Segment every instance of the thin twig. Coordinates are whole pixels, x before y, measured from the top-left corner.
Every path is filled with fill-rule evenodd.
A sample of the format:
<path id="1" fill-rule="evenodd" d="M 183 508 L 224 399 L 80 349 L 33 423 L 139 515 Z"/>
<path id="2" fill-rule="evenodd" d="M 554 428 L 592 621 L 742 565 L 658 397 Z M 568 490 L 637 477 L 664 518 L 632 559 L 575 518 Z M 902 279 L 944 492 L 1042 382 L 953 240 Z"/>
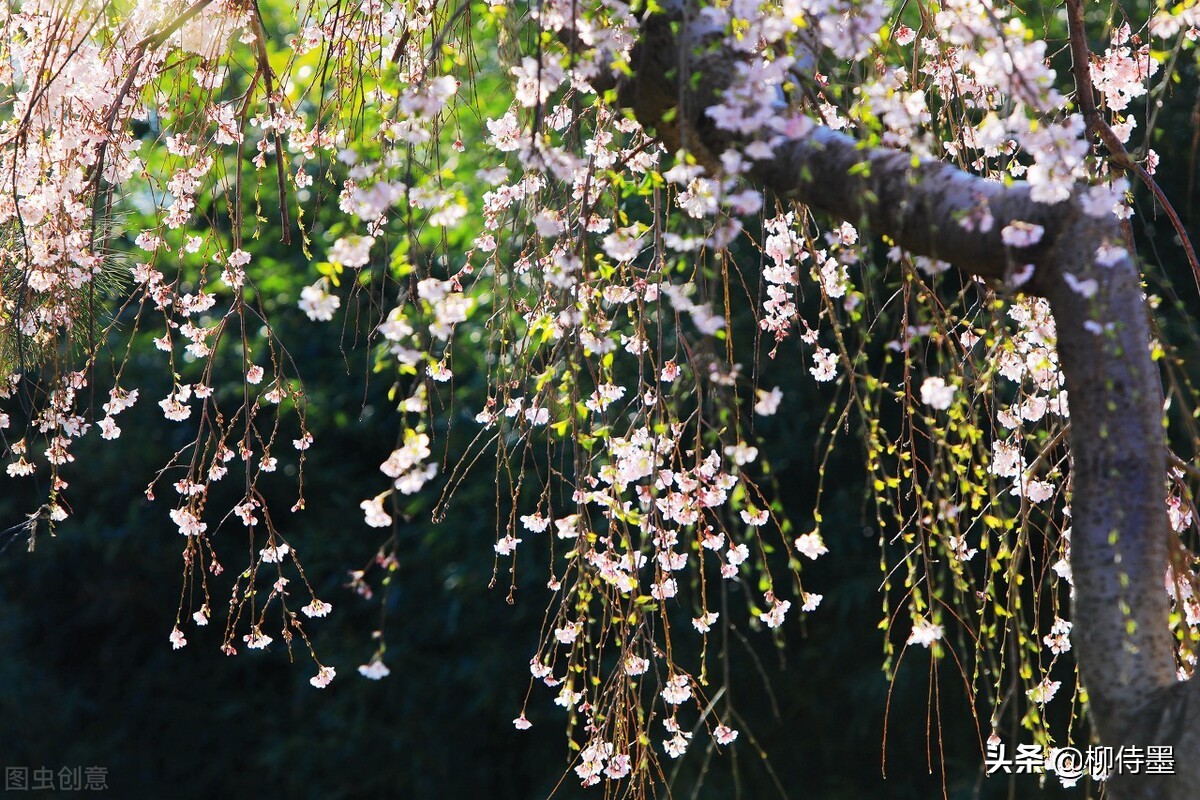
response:
<path id="1" fill-rule="evenodd" d="M 276 125 L 276 108 L 273 96 L 274 90 L 273 74 L 269 62 L 269 56 L 266 47 L 266 34 L 259 5 L 255 1 L 253 20 L 259 69 L 264 78 L 267 103 L 272 123 L 272 132 L 276 161 L 277 183 L 280 205 L 280 212 L 282 232 L 282 244 L 291 245 L 290 224 L 284 156 L 281 139 L 282 133 Z"/>

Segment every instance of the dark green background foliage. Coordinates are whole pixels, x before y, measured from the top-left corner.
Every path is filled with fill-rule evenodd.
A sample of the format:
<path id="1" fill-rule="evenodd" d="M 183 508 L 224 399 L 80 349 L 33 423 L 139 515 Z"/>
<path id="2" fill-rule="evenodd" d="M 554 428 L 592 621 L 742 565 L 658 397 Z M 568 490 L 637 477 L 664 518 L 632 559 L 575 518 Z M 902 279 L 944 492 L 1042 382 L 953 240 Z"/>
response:
<path id="1" fill-rule="evenodd" d="M 419 499 L 399 529 L 399 569 L 389 590 L 368 603 L 346 587 L 347 571 L 365 566 L 386 536 L 362 524 L 358 503 L 383 485 L 378 469 L 400 429 L 387 398 L 388 380 L 350 359 L 332 326 L 316 330 L 293 309 L 300 287 L 311 280 L 303 256 L 273 247 L 276 325 L 307 383 L 309 427 L 317 438 L 304 472 L 308 511 L 286 513 L 295 498 L 295 464 L 285 461 L 263 488 L 281 534 L 298 550 L 318 596 L 335 606 L 332 616 L 308 625 L 323 661 L 338 668 L 338 678 L 324 692 L 307 685 L 315 668 L 301 645 L 292 664 L 278 636 L 268 651 L 221 655 L 221 604 L 227 599 L 244 529 L 226 524 L 215 537 L 229 571 L 213 581 L 215 618 L 209 628 L 186 627 L 188 647 L 174 652 L 167 641 L 179 598 L 182 540 L 165 514 L 174 495 L 169 475 L 152 504 L 141 493 L 154 473 L 186 440 L 187 423 L 164 424 L 155 401 L 167 392 L 159 354 L 148 349 L 127 367 L 124 385 L 150 387 L 120 421 L 126 433 L 115 443 L 88 437 L 67 474 L 75 515 L 51 536 L 42 528 L 31 553 L 24 535 L 6 537 L 0 564 L 0 738 L 5 766 L 107 766 L 112 796 L 211 797 L 225 796 L 483 798 L 522 800 L 549 796 L 569 766 L 564 715 L 548 689 L 536 684 L 527 709 L 533 730 L 515 731 L 546 600 L 544 554 L 528 543 L 521 549 L 515 605 L 505 604 L 507 574 L 489 591 L 497 503 L 494 469 L 484 459 L 457 493 L 444 523 L 429 523 L 430 497 Z M 728 645 L 729 696 L 742 717 L 740 741 L 708 761 L 703 733 L 679 764 L 674 796 L 770 798 L 786 798 L 931 797 L 940 794 L 943 766 L 926 758 L 944 740 L 948 789 L 953 797 L 1006 796 L 1010 786 L 1004 779 L 981 780 L 981 749 L 959 679 L 947 661 L 938 666 L 937 708 L 932 713 L 927 651 L 910 651 L 891 694 L 880 668 L 878 541 L 857 445 L 849 438 L 830 464 L 823 530 L 832 552 L 805 571 L 806 586 L 825 595 L 821 609 L 802 625 L 791 619 L 780 641 L 748 625 L 742 588 L 731 586 L 724 616 L 737 628 Z M 799 346 L 790 345 L 760 367 L 786 394 L 784 413 L 759 424 L 787 506 L 798 522 L 811 513 L 819 428 L 831 395 L 808 378 Z M 476 428 L 468 411 L 482 406 L 483 380 L 459 361 L 455 400 L 437 433 L 452 463 Z M 12 524 L 33 507 L 46 487 L 2 479 L 0 518 Z M 372 683 L 354 671 L 372 654 L 382 603 L 391 677 Z M 581 790 L 572 772 L 562 782 L 557 797 L 601 797 L 601 789 Z M 887 781 L 880 776 L 884 711 L 889 713 Z M 717 680 L 725 669 L 720 647 L 713 647 L 708 668 Z M 680 607 L 681 641 L 696 640 Z"/>
<path id="2" fill-rule="evenodd" d="M 347 390 L 327 398 L 352 421 L 320 427 L 307 474 L 310 511 L 281 523 L 280 530 L 299 551 L 319 596 L 335 605 L 334 615 L 311 626 L 320 655 L 340 672 L 332 686 L 320 692 L 306 682 L 315 670 L 301 647 L 293 665 L 277 637 L 269 652 L 245 651 L 234 659 L 221 655 L 219 618 L 206 629 L 187 628 L 188 647 L 173 652 L 167 640 L 178 599 L 181 540 L 165 516 L 165 506 L 134 499 L 171 444 L 152 412 L 117 443 L 92 448 L 71 481 L 79 515 L 25 553 L 24 540 L 12 543 L 0 559 L 0 686 L 0 725 L 5 765 L 103 765 L 115 796 L 197 797 L 234 796 L 294 797 L 537 798 L 548 796 L 567 764 L 563 714 L 546 688 L 535 686 L 529 708 L 532 730 L 514 731 L 544 603 L 543 575 L 525 551 L 516 605 L 506 605 L 503 586 L 489 592 L 495 483 L 484 468 L 464 487 L 444 524 L 416 521 L 400 526 L 400 569 L 386 601 L 389 677 L 376 684 L 354 673 L 373 651 L 368 634 L 378 626 L 378 608 L 343 587 L 346 569 L 361 566 L 377 546 L 378 533 L 360 524 L 357 504 L 395 432 L 386 412 L 357 421 L 362 387 L 347 379 Z M 827 598 L 804 629 L 791 624 L 778 648 L 765 633 L 746 630 L 735 589 L 730 612 L 747 639 L 730 643 L 731 697 L 746 721 L 736 747 L 715 758 L 696 797 L 735 797 L 731 772 L 736 760 L 744 798 L 779 797 L 747 736 L 760 742 L 788 798 L 933 797 L 941 777 L 926 775 L 928 659 L 924 652 L 911 652 L 891 695 L 887 783 L 880 779 L 882 724 L 888 686 L 879 670 L 877 541 L 856 518 L 865 492 L 851 465 L 831 505 L 847 509 L 844 519 L 826 522 L 832 554 L 809 574 Z M 981 756 L 957 679 L 943 663 L 941 702 L 952 796 L 971 797 Z M 678 796 L 691 795 L 705 749 L 700 738 L 682 762 Z M 579 789 L 572 773 L 557 796 L 598 797 L 600 791 Z M 13 519 L 25 492 L 5 494 L 5 519 Z M 1001 797 L 1008 784 L 993 778 L 983 786 Z M 804 485 L 799 464 L 779 478 Z M 371 409 L 387 406 L 373 389 Z M 281 501 L 291 488 L 280 478 Z M 241 534 L 225 528 L 218 539 Z"/>

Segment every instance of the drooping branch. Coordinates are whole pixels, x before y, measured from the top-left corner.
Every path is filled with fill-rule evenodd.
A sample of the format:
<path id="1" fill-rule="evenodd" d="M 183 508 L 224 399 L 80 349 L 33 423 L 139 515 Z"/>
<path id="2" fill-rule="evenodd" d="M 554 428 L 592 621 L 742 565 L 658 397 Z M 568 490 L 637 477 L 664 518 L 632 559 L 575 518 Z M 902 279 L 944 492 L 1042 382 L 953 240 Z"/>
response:
<path id="1" fill-rule="evenodd" d="M 1176 211 L 1157 182 L 1142 165 L 1136 162 L 1128 152 L 1121 140 L 1100 114 L 1095 102 L 1091 72 L 1091 54 L 1086 37 L 1082 0 L 1066 0 L 1066 6 L 1076 100 L 1090 136 L 1097 136 L 1107 149 L 1113 164 L 1121 169 L 1133 172 L 1153 194 L 1156 201 L 1163 209 L 1180 239 L 1181 246 L 1195 277 L 1197 288 L 1200 289 L 1200 264 L 1189 237 Z"/>
<path id="2" fill-rule="evenodd" d="M 255 37 L 255 46 L 258 68 L 264 79 L 266 99 L 271 120 L 277 123 L 277 113 L 275 102 L 274 76 L 266 46 L 267 34 L 263 24 L 261 10 L 255 1 L 253 5 L 252 25 Z M 283 148 L 281 130 L 275 129 L 272 133 L 276 164 L 277 188 L 279 196 L 282 234 L 281 241 L 286 246 L 291 244 L 286 173 L 287 169 Z"/>
<path id="3" fill-rule="evenodd" d="M 1024 290 L 1047 297 L 1057 321 L 1059 357 L 1071 403 L 1073 612 L 1079 662 L 1099 737 L 1105 745 L 1174 745 L 1178 763 L 1200 739 L 1200 714 L 1186 714 L 1187 705 L 1198 703 L 1194 686 L 1177 682 L 1164 581 L 1169 530 L 1165 501 L 1166 454 L 1159 375 L 1150 354 L 1150 333 L 1138 269 L 1131 255 L 1097 262 L 1098 245 L 1123 241 L 1118 219 L 1088 217 L 1077 197 L 1052 205 L 1032 201 L 1030 186 L 1020 181 L 1008 186 L 899 151 L 865 146 L 828 128 L 816 127 L 775 147 L 773 158 L 756 164 L 749 176 L 762 187 L 836 217 L 863 224 L 911 252 L 948 261 L 967 274 L 1003 281 L 1014 269 L 1031 263 L 1035 274 Z M 635 75 L 621 88 L 621 100 L 671 149 L 685 147 L 703 166 L 716 169 L 720 152 L 739 143 L 704 114 L 725 89 L 737 56 L 720 50 L 719 34 L 687 25 L 687 9 L 679 2 L 667 13 L 646 18 L 633 60 Z M 1145 797 L 1180 798 L 1193 795 L 1200 766 L 1181 767 L 1175 779 L 1127 777 L 1109 786 L 1120 800 Z M 1015 250 L 1004 245 L 999 231 L 1016 220 L 1042 225 L 1046 234 L 1036 247 Z M 982 215 L 991 218 L 991 227 L 963 224 Z"/>

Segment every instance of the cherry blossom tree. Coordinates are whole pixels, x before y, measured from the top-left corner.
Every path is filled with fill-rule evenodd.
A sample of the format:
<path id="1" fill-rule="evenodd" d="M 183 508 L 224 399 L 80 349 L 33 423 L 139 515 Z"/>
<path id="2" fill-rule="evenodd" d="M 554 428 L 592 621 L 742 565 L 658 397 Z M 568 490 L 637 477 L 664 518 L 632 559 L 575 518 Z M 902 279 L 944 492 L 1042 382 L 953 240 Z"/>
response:
<path id="1" fill-rule="evenodd" d="M 1118 7 L 1013 10 L 977 0 L 908 4 L 837 0 L 483 3 L 270 4 L 238 0 L 125 4 L 29 0 L 3 9 L 0 240 L 0 434 L 10 478 L 43 479 L 50 490 L 21 531 L 69 518 L 75 442 L 122 437 L 119 415 L 146 395 L 193 438 L 148 482 L 146 497 L 165 493 L 164 528 L 181 537 L 184 589 L 168 644 L 178 650 L 219 619 L 224 653 L 301 643 L 315 661 L 314 688 L 342 679 L 317 653 L 308 627 L 337 609 L 312 590 L 297 550 L 274 520 L 304 512 L 304 454 L 319 444 L 306 427 L 305 366 L 272 328 L 269 248 L 299 248 L 312 263 L 311 282 L 287 303 L 319 335 L 355 339 L 389 380 L 403 430 L 362 501 L 363 526 L 383 533 L 379 554 L 351 583 L 364 596 L 392 579 L 397 525 L 428 496 L 436 520 L 486 451 L 497 465 L 496 575 L 513 574 L 526 551 L 545 550 L 549 606 L 530 672 L 530 701 L 564 708 L 579 781 L 642 797 L 690 746 L 737 747 L 737 716 L 707 668 L 707 642 L 736 613 L 771 631 L 820 609 L 822 595 L 803 578 L 804 563 L 837 555 L 818 504 L 799 533 L 754 439 L 789 400 L 770 378 L 776 359 L 803 358 L 814 382 L 830 384 L 829 447 L 858 430 L 873 485 L 883 576 L 881 627 L 889 676 L 910 649 L 953 661 L 973 702 L 993 709 L 979 736 L 992 745 L 1009 709 L 1068 785 L 1081 776 L 1061 755 L 1080 732 L 1051 725 L 1045 707 L 1064 703 L 1105 747 L 1174 747 L 1175 775 L 1103 774 L 1113 798 L 1189 797 L 1200 778 L 1200 732 L 1192 675 L 1200 614 L 1195 575 L 1196 397 L 1179 354 L 1186 345 L 1155 312 L 1171 292 L 1137 255 L 1132 198 L 1148 195 L 1174 229 L 1179 262 L 1200 274 L 1183 222 L 1155 177 L 1158 109 L 1195 56 L 1200 7 L 1185 3 L 1136 19 Z M 164 387 L 126 385 L 124 367 L 146 344 L 162 355 Z M 271 509 L 259 484 L 294 466 L 295 504 Z M 466 452 L 447 457 L 445 419 L 467 413 L 477 433 Z M 454 387 L 475 372 L 488 386 L 480 408 L 459 409 Z M 376 681 L 388 675 L 383 641 L 358 672 Z M 698 663 L 675 657 L 681 637 L 701 638 Z M 333 219 L 312 211 L 324 194 L 337 196 Z M 248 557 L 231 544 L 235 529 L 249 537 Z"/>

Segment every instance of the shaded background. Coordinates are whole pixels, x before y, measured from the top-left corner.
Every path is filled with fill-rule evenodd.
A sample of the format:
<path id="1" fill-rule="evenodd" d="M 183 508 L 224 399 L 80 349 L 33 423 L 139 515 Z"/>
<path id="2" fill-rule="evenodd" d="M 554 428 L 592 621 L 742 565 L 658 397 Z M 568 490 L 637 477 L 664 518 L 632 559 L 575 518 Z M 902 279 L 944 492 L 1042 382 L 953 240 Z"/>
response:
<path id="1" fill-rule="evenodd" d="M 186 625 L 187 647 L 173 652 L 168 641 L 179 600 L 182 540 L 167 516 L 174 494 L 165 480 L 152 504 L 141 494 L 154 473 L 186 440 L 187 425 L 164 425 L 154 400 L 161 369 L 157 354 L 135 357 L 124 384 L 152 387 L 120 421 L 126 433 L 116 442 L 81 441 L 68 477 L 75 514 L 51 536 L 42 528 L 30 553 L 25 537 L 6 537 L 0 563 L 0 760 L 5 766 L 105 766 L 114 797 L 488 798 L 603 797 L 602 789 L 579 789 L 565 739 L 565 716 L 546 687 L 534 685 L 527 708 L 533 729 L 521 733 L 512 728 L 529 684 L 528 669 L 546 604 L 544 561 L 529 542 L 520 550 L 516 603 L 506 604 L 507 575 L 491 591 L 496 487 L 493 466 L 482 462 L 462 486 L 442 524 L 429 523 L 429 501 L 399 530 L 399 567 L 392 589 L 367 602 L 347 586 L 347 572 L 368 563 L 386 536 L 363 525 L 358 503 L 382 486 L 378 469 L 399 432 L 382 380 L 366 381 L 362 364 L 348 364 L 336 338 L 309 337 L 281 303 L 277 324 L 308 380 L 309 424 L 317 439 L 304 472 L 308 510 L 295 516 L 284 512 L 295 500 L 295 464 L 285 461 L 264 488 L 280 531 L 299 552 L 318 597 L 334 605 L 334 614 L 307 626 L 323 662 L 338 668 L 338 678 L 323 692 L 307 684 L 316 668 L 301 644 L 293 662 L 278 636 L 267 652 L 244 650 L 232 659 L 221 654 L 222 605 L 241 562 L 225 554 L 227 574 L 213 580 L 214 621 L 207 629 Z M 858 446 L 850 438 L 829 463 L 823 532 L 832 553 L 805 569 L 806 586 L 825 595 L 821 608 L 803 623 L 791 616 L 780 639 L 749 628 L 740 586 L 730 586 L 728 619 L 739 630 L 728 642 L 729 695 L 741 717 L 739 742 L 709 759 L 703 733 L 678 763 L 673 796 L 688 798 L 930 798 L 1007 797 L 1014 786 L 1000 777 L 983 781 L 981 743 L 951 660 L 940 663 L 934 699 L 927 651 L 910 649 L 891 694 L 882 670 L 878 542 Z M 807 376 L 800 353 L 785 350 L 766 367 L 787 396 L 780 414 L 759 425 L 790 511 L 801 526 L 812 509 L 818 429 L 829 400 Z M 456 380 L 456 403 L 438 432 L 453 453 L 476 427 L 466 419 L 483 397 L 478 375 L 465 369 Z M 44 488 L 0 478 L 0 519 L 13 523 L 39 502 Z M 390 676 L 376 683 L 355 674 L 373 653 L 383 608 Z M 217 533 L 218 552 L 236 553 L 241 530 L 228 525 Z M 307 276 L 298 264 L 279 264 L 280 278 L 300 287 Z M 726 661 L 714 644 L 708 666 L 719 677 Z M 886 781 L 881 773 L 885 712 L 889 715 Z M 1025 777 L 1014 785 L 1021 797 L 1037 788 Z"/>
<path id="2" fill-rule="evenodd" d="M 493 485 L 485 473 L 477 502 L 463 496 L 443 525 L 404 525 L 396 587 L 386 600 L 389 678 L 372 683 L 354 672 L 374 651 L 368 634 L 378 625 L 378 609 L 345 587 L 345 570 L 360 565 L 375 547 L 374 534 L 359 523 L 358 500 L 386 452 L 373 451 L 370 425 L 352 425 L 321 441 L 308 473 L 313 501 L 301 526 L 281 529 L 301 554 L 318 595 L 335 606 L 334 615 L 309 627 L 324 662 L 338 668 L 338 678 L 324 692 L 307 685 L 315 669 L 301 646 L 292 665 L 278 638 L 267 653 L 220 654 L 220 616 L 206 629 L 187 628 L 188 646 L 173 652 L 168 641 L 178 600 L 180 539 L 160 504 L 128 503 L 155 464 L 150 447 L 134 448 L 134 436 L 91 454 L 105 465 L 75 479 L 71 488 L 82 515 L 28 552 L 17 542 L 0 559 L 0 734 L 4 765 L 106 765 L 115 796 L 210 797 L 217 796 L 511 798 L 547 798 L 568 764 L 563 715 L 549 689 L 536 685 L 528 709 L 534 728 L 518 733 L 510 722 L 520 711 L 545 600 L 536 566 L 513 607 L 504 603 L 504 587 L 489 591 L 492 505 L 483 496 Z M 927 775 L 928 656 L 911 650 L 890 699 L 889 780 L 880 777 L 883 722 L 888 687 L 881 670 L 876 540 L 859 526 L 825 523 L 831 553 L 805 576 L 826 598 L 805 629 L 791 623 L 779 648 L 765 633 L 748 631 L 731 645 L 731 696 L 746 721 L 739 742 L 714 759 L 698 792 L 693 794 L 705 749 L 702 733 L 681 762 L 678 797 L 733 797 L 735 765 L 744 798 L 781 797 L 749 737 L 760 743 L 787 798 L 895 797 L 927 798 L 940 794 L 940 765 Z M 981 755 L 957 679 L 943 663 L 942 718 L 930 735 L 945 737 L 951 797 L 1006 796 L 1008 785 L 991 778 L 977 795 Z M 556 797 L 601 797 L 600 790 L 580 790 L 572 773 Z M 863 486 L 847 480 L 844 501 L 861 505 Z"/>

